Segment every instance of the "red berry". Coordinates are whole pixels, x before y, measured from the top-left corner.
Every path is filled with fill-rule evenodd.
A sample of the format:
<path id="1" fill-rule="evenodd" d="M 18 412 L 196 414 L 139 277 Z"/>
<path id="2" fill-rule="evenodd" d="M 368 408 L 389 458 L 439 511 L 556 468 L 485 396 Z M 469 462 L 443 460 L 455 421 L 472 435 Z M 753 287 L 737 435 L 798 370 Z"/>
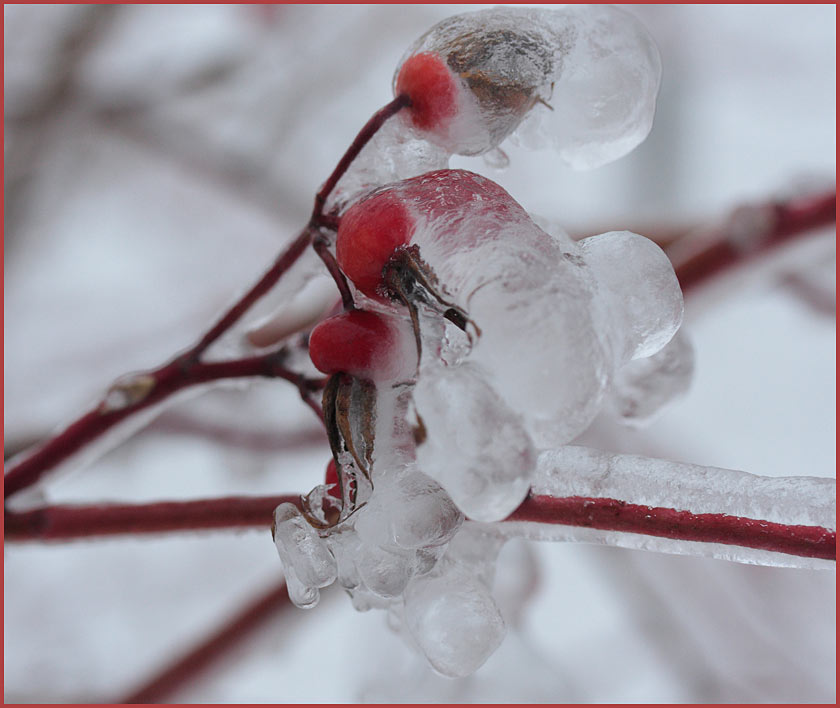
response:
<path id="1" fill-rule="evenodd" d="M 330 459 L 326 469 L 324 485 L 327 487 L 327 494 L 336 499 L 341 499 L 341 489 L 339 485 L 337 466 L 334 459 Z M 354 491 L 356 483 L 352 478 L 349 482 L 349 489 L 351 493 Z"/>
<path id="2" fill-rule="evenodd" d="M 498 184 L 487 178 L 467 170 L 453 169 L 441 169 L 407 179 L 395 186 L 404 203 L 413 203 L 421 211 L 428 222 L 446 218 L 448 227 L 454 226 L 463 218 L 492 215 L 500 221 L 517 220 L 527 215 L 519 204 Z"/>
<path id="3" fill-rule="evenodd" d="M 364 294 L 377 298 L 377 288 L 381 281 L 383 267 L 396 248 L 409 242 L 414 229 L 414 220 L 400 199 L 393 192 L 385 191 L 357 203 L 342 216 L 336 239 L 336 259 L 343 272 Z"/>
<path id="4" fill-rule="evenodd" d="M 341 269 L 359 290 L 370 297 L 378 298 L 383 291 L 383 269 L 397 248 L 420 240 L 442 238 L 467 249 L 504 224 L 523 222 L 531 223 L 527 213 L 503 188 L 485 177 L 465 170 L 442 169 L 389 185 L 356 203 L 342 215 L 336 241 L 336 258 Z M 471 222 L 468 228 L 459 228 L 465 220 Z"/>
<path id="5" fill-rule="evenodd" d="M 404 366 L 400 335 L 395 325 L 376 313 L 358 310 L 351 310 L 323 321 L 312 330 L 309 342 L 310 358 L 318 370 L 326 374 L 345 373 L 373 380 L 382 380 L 397 376 Z"/>
<path id="6" fill-rule="evenodd" d="M 409 114 L 415 127 L 422 130 L 445 130 L 457 111 L 457 96 L 458 88 L 454 77 L 442 58 L 432 52 L 424 52 L 412 56 L 403 63 L 396 82 L 396 94 L 407 94 L 411 101 Z"/>
<path id="7" fill-rule="evenodd" d="M 340 499 L 341 495 L 339 485 L 337 467 L 334 459 L 330 459 L 326 469 L 324 485 L 328 488 L 327 493 L 335 498 Z"/>

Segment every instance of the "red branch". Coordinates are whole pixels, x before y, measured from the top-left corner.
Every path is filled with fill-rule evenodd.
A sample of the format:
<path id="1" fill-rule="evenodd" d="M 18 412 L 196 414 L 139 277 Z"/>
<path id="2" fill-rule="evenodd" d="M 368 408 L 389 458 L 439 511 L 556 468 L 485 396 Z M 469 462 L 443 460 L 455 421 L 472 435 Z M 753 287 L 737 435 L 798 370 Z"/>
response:
<path id="1" fill-rule="evenodd" d="M 97 406 L 77 419 L 61 432 L 39 447 L 12 462 L 4 477 L 4 499 L 35 483 L 46 473 L 121 422 L 142 410 L 147 409 L 163 401 L 176 392 L 194 386 L 225 379 L 264 377 L 269 378 L 281 378 L 295 383 L 304 398 L 320 413 L 319 407 L 308 396 L 322 385 L 319 380 L 310 380 L 285 368 L 282 364 L 285 354 L 282 350 L 265 355 L 232 361 L 200 363 L 190 358 L 188 354 L 178 358 L 154 371 L 137 375 L 111 389 Z"/>
<path id="2" fill-rule="evenodd" d="M 265 273 L 201 338 L 186 354 L 186 358 L 196 360 L 220 337 L 229 329 L 262 297 L 270 291 L 284 273 L 296 262 L 312 241 L 314 231 L 312 227 L 307 227 L 296 238 L 276 259 L 272 265 Z"/>
<path id="3" fill-rule="evenodd" d="M 505 521 L 522 521 L 593 528 L 680 540 L 730 545 L 829 560 L 836 559 L 836 531 L 814 526 L 789 525 L 722 514 L 699 514 L 667 508 L 642 506 L 618 500 L 602 498 L 531 496 Z M 94 536 L 245 527 L 269 527 L 274 507 L 283 502 L 300 503 L 297 496 L 233 498 L 183 502 L 163 502 L 136 505 L 60 506 L 45 507 L 26 512 L 5 512 L 5 533 L 8 540 L 64 540 Z"/>
<path id="4" fill-rule="evenodd" d="M 285 584 L 281 583 L 243 608 L 232 618 L 194 648 L 186 653 L 173 664 L 155 676 L 120 703 L 139 704 L 148 704 L 157 703 L 177 689 L 204 672 L 218 659 L 260 627 L 274 614 L 291 606 Z"/>
<path id="5" fill-rule="evenodd" d="M 689 236 L 677 241 L 665 250 L 671 259 L 683 291 L 688 291 L 736 264 L 740 264 L 759 256 L 815 229 L 828 226 L 836 222 L 836 191 L 815 196 L 791 201 L 738 208 L 723 226 L 702 237 Z"/>
<path id="6" fill-rule="evenodd" d="M 714 513 L 695 514 L 670 508 L 645 506 L 607 498 L 531 496 L 506 520 L 566 525 L 640 534 L 677 540 L 723 544 L 783 553 L 791 555 L 832 560 L 836 560 L 836 531 L 815 526 L 791 525 Z"/>
<path id="7" fill-rule="evenodd" d="M 377 111 L 362 128 L 347 150 L 330 176 L 317 193 L 315 199 L 312 218 L 312 224 L 322 223 L 323 211 L 327 199 L 349 167 L 365 146 L 381 128 L 385 122 L 411 103 L 409 97 L 401 94 Z"/>
<path id="8" fill-rule="evenodd" d="M 157 502 L 145 504 L 107 504 L 84 506 L 49 506 L 22 512 L 5 511 L 4 522 L 6 540 L 26 540 L 52 541 L 112 535 L 141 534 L 250 527 L 271 527 L 274 509 L 281 503 L 289 502 L 299 506 L 300 498 L 297 494 L 272 497 L 234 497 L 203 500 L 168 502 Z"/>

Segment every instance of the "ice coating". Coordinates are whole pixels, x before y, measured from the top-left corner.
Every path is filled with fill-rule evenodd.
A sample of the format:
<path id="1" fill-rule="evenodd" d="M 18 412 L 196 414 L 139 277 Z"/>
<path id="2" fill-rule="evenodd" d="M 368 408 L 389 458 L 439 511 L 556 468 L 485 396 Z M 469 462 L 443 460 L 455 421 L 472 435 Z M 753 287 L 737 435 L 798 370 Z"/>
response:
<path id="1" fill-rule="evenodd" d="M 375 380 L 374 443 L 368 479 L 356 478 L 360 494 L 341 500 L 355 509 L 324 536 L 337 562 L 337 576 L 358 609 L 385 608 L 406 627 L 435 670 L 450 676 L 466 675 L 483 662 L 504 634 L 490 591 L 496 555 L 504 537 L 488 526 L 514 513 L 533 487 L 537 446 L 565 445 L 589 425 L 603 403 L 617 370 L 633 358 L 658 350 L 679 326 L 683 302 L 671 266 L 656 245 L 638 235 L 620 232 L 593 237 L 580 246 L 561 231 L 544 232 L 503 188 L 482 176 L 462 170 L 438 170 L 379 188 L 361 199 L 342 214 L 337 241 L 337 261 L 356 289 L 356 303 L 367 307 L 333 319 L 373 317 L 375 323 L 394 322 L 403 333 L 402 348 L 393 346 L 389 329 L 374 333 L 370 347 L 360 346 L 355 335 L 340 332 L 326 348 L 332 356 L 352 345 L 363 355 L 351 373 Z M 398 381 L 375 370 L 389 371 L 393 364 L 367 354 L 380 347 L 411 362 L 412 374 Z M 338 464 L 353 465 L 347 450 L 337 450 Z M 309 343 L 317 349 L 326 341 L 317 328 Z M 321 365 L 327 373 L 341 368 Z"/>
<path id="2" fill-rule="evenodd" d="M 414 392 L 417 420 L 424 440 L 417 447 L 417 464 L 428 475 L 439 482 L 457 505 L 468 517 L 483 521 L 494 521 L 506 518 L 522 501 L 528 492 L 536 458 L 531 440 L 518 417 L 486 382 L 486 376 L 475 364 L 465 363 L 458 366 L 422 372 Z"/>
<path id="3" fill-rule="evenodd" d="M 612 6 L 587 5 L 554 9 L 497 8 L 453 16 L 432 27 L 407 51 L 395 73 L 394 94 L 406 88 L 399 80 L 404 65 L 418 55 L 438 57 L 449 69 L 459 88 L 455 119 L 458 128 L 447 131 L 424 129 L 421 134 L 457 154 L 480 154 L 496 147 L 528 116 L 522 142 L 529 145 L 551 143 L 563 160 L 575 168 L 592 168 L 621 157 L 645 139 L 652 124 L 661 71 L 658 50 L 647 32 L 633 16 Z"/>
<path id="4" fill-rule="evenodd" d="M 537 496 L 568 497 L 614 500 L 629 504 L 701 514 L 726 515 L 738 519 L 751 519 L 758 525 L 774 524 L 810 526 L 825 530 L 826 537 L 836 529 L 836 480 L 832 478 L 800 477 L 768 478 L 743 472 L 629 455 L 616 454 L 575 446 L 540 452 L 532 493 Z M 693 541 L 622 531 L 529 521 L 515 521 L 485 526 L 508 538 L 517 537 L 549 541 L 571 541 L 602 544 L 667 553 L 698 555 L 744 563 L 797 568 L 834 569 L 833 561 L 720 542 Z"/>
<path id="5" fill-rule="evenodd" d="M 375 542 L 387 541 L 403 548 L 412 549 L 433 547 L 446 544 L 455 534 L 463 521 L 463 516 L 450 498 L 437 482 L 421 472 L 417 467 L 412 466 L 402 471 L 383 478 L 378 482 L 375 493 L 365 508 L 360 513 L 355 527 L 362 537 Z"/>
<path id="6" fill-rule="evenodd" d="M 558 445 L 568 442 L 585 429 L 596 415 L 615 366 L 624 361 L 612 356 L 609 337 L 616 319 L 625 319 L 624 313 L 608 314 L 616 308 L 610 301 L 597 302 L 596 274 L 571 239 L 550 236 L 539 228 L 509 194 L 490 180 L 465 170 L 440 170 L 389 186 L 357 206 L 376 212 L 378 201 L 397 199 L 412 216 L 410 243 L 444 296 L 467 313 L 479 330 L 468 359 L 480 365 L 504 401 L 524 419 L 526 426 L 541 445 Z M 522 366 L 523 347 L 527 347 L 529 366 Z M 647 267 L 647 254 L 635 261 Z M 662 263 L 654 258 L 658 275 L 663 269 Z M 672 269 L 664 262 L 675 284 Z"/>
<path id="7" fill-rule="evenodd" d="M 645 28 L 630 13 L 610 5 L 570 5 L 556 12 L 547 11 L 545 20 L 554 26 L 556 32 L 570 32 L 574 37 L 563 57 L 562 70 L 554 76 L 554 93 L 549 101 L 554 111 L 533 111 L 522 131 L 521 142 L 527 146 L 541 147 L 547 143 L 556 150 L 562 160 L 575 169 L 592 169 L 613 161 L 627 154 L 642 142 L 651 130 L 661 75 L 661 64 L 658 49 Z"/>
<path id="8" fill-rule="evenodd" d="M 414 564 L 414 553 L 393 547 L 362 542 L 357 552 L 356 567 L 360 577 L 366 588 L 376 595 L 383 598 L 394 598 L 400 596 L 405 589 L 413 574 Z"/>
<path id="9" fill-rule="evenodd" d="M 610 406 L 625 424 L 636 426 L 646 425 L 670 403 L 686 393 L 690 386 L 694 369 L 694 350 L 683 330 L 679 330 L 667 345 L 650 357 L 634 359 L 617 372 L 609 397 Z"/>
<path id="10" fill-rule="evenodd" d="M 490 593 L 482 583 L 469 574 L 451 564 L 442 574 L 419 578 L 412 582 L 405 596 L 405 618 L 408 629 L 434 669 L 448 677 L 464 677 L 476 671 L 498 647 L 504 637 L 505 631 L 504 621 Z"/>
<path id="11" fill-rule="evenodd" d="M 621 363 L 634 359 L 653 355 L 669 342 L 681 325 L 683 313 L 683 300 L 682 293 L 671 263 L 660 247 L 649 239 L 628 231 L 616 231 L 586 238 L 578 242 L 583 256 L 595 275 L 602 293 L 609 302 L 609 311 L 613 325 L 607 329 L 617 340 L 614 346 Z"/>
<path id="12" fill-rule="evenodd" d="M 525 522 L 506 522 L 493 525 L 508 538 L 520 538 L 536 541 L 596 544 L 659 553 L 705 557 L 746 564 L 777 567 L 834 571 L 837 567 L 834 561 L 788 554 L 734 545 L 688 541 L 620 531 L 613 531 L 594 528 Z"/>
<path id="13" fill-rule="evenodd" d="M 535 494 L 546 494 L 558 497 L 577 496 L 621 499 L 634 504 L 683 510 L 697 514 L 718 513 L 785 524 L 817 526 L 836 530 L 835 479 L 814 477 L 762 477 L 745 472 L 629 455 L 615 454 L 578 446 L 568 446 L 539 453 L 538 470 L 532 487 Z"/>
<path id="14" fill-rule="evenodd" d="M 385 123 L 365 147 L 339 182 L 336 189 L 327 202 L 327 211 L 343 207 L 380 186 L 426 172 L 444 168 L 448 165 L 450 153 L 425 139 L 406 130 L 400 121 L 393 120 Z"/>
<path id="15" fill-rule="evenodd" d="M 277 507 L 274 514 L 273 536 L 277 550 L 283 564 L 289 596 L 294 604 L 302 608 L 309 608 L 317 604 L 319 597 L 319 588 L 332 584 L 337 576 L 337 567 L 335 559 L 326 544 L 293 503 L 285 503 Z"/>

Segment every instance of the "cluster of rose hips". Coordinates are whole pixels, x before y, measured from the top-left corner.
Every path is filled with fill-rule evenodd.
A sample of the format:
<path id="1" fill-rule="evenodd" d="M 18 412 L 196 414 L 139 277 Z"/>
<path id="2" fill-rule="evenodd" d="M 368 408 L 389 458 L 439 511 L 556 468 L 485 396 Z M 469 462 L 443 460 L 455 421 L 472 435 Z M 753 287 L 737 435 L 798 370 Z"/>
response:
<path id="1" fill-rule="evenodd" d="M 658 247 L 635 233 L 614 232 L 576 243 L 563 233 L 546 234 L 500 185 L 466 170 L 441 169 L 372 188 L 337 209 L 334 257 L 341 277 L 352 283 L 352 301 L 344 312 L 319 323 L 308 338 L 311 361 L 329 380 L 322 405 L 333 455 L 324 482 L 305 498 L 302 513 L 290 504 L 277 507 L 274 533 L 292 599 L 302 607 L 317 603 L 319 588 L 338 580 L 359 608 L 384 607 L 439 672 L 455 677 L 473 672 L 500 643 L 505 626 L 490 593 L 499 537 L 488 527 L 464 524 L 464 518 L 490 523 L 506 518 L 526 497 L 535 469 L 537 448 L 567 444 L 592 422 L 616 373 L 630 361 L 659 352 L 679 327 L 683 303 L 671 266 Z M 561 11 L 492 10 L 450 18 L 420 38 L 399 67 L 393 88 L 405 106 L 399 118 L 409 131 L 450 153 L 479 154 L 496 147 L 533 109 L 578 80 L 574 73 L 583 66 L 595 82 L 611 82 L 617 69 L 634 78 L 640 98 L 596 116 L 584 101 L 576 119 L 584 128 L 566 135 L 563 147 L 595 164 L 640 142 L 658 81 L 658 60 L 644 31 L 620 10 L 574 8 Z M 612 41 L 627 53 L 625 61 L 607 46 Z"/>

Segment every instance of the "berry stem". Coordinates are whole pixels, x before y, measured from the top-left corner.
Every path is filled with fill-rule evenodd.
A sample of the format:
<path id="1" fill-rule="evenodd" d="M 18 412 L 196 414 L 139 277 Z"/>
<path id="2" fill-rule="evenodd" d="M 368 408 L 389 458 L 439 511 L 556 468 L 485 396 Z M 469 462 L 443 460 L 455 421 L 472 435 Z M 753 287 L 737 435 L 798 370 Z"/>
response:
<path id="1" fill-rule="evenodd" d="M 386 121 L 411 104 L 408 96 L 401 94 L 395 98 L 376 112 L 361 129 L 327 180 L 322 186 L 316 195 L 310 225 L 315 226 L 326 225 L 323 220 L 324 216 L 324 207 L 327 199 L 341 178 L 364 147 L 382 127 Z"/>
<path id="2" fill-rule="evenodd" d="M 325 201 L 358 154 L 387 120 L 410 103 L 406 96 L 400 95 L 373 115 L 359 133 L 328 179 L 317 193 L 310 222 L 278 257 L 257 282 L 186 352 L 155 370 L 132 379 L 130 388 L 114 386 L 96 407 L 75 420 L 61 432 L 31 451 L 25 451 L 11 463 L 4 476 L 4 499 L 32 485 L 50 470 L 121 422 L 138 412 L 163 401 L 175 392 L 193 385 L 222 379 L 258 376 L 284 378 L 297 386 L 304 401 L 323 420 L 322 408 L 310 395 L 320 387 L 281 366 L 273 354 L 244 360 L 202 364 L 201 357 L 221 337 L 261 298 L 271 290 L 285 272 L 289 270 L 313 241 L 317 241 L 316 249 L 337 283 L 345 309 L 352 309 L 353 301 L 349 288 L 319 232 L 319 227 L 337 229 L 337 219 L 323 212 Z M 128 401 L 115 406 L 108 401 L 111 394 Z"/>
<path id="3" fill-rule="evenodd" d="M 330 274 L 334 280 L 341 296 L 343 308 L 346 311 L 355 309 L 354 299 L 345 276 L 338 265 L 335 258 L 329 249 L 328 242 L 323 236 L 319 236 L 314 240 L 313 245 L 314 249 L 322 260 Z"/>
<path id="4" fill-rule="evenodd" d="M 836 531 L 817 526 L 785 524 L 723 514 L 699 514 L 668 508 L 637 505 L 614 498 L 530 496 L 506 521 L 591 528 L 685 541 L 718 544 L 769 551 L 807 558 L 836 560 Z M 285 501 L 300 505 L 299 496 L 228 498 L 182 502 L 81 506 L 50 506 L 23 512 L 5 511 L 5 533 L 8 540 L 67 540 L 99 536 L 154 533 L 249 527 L 270 527 L 274 508 Z"/>

